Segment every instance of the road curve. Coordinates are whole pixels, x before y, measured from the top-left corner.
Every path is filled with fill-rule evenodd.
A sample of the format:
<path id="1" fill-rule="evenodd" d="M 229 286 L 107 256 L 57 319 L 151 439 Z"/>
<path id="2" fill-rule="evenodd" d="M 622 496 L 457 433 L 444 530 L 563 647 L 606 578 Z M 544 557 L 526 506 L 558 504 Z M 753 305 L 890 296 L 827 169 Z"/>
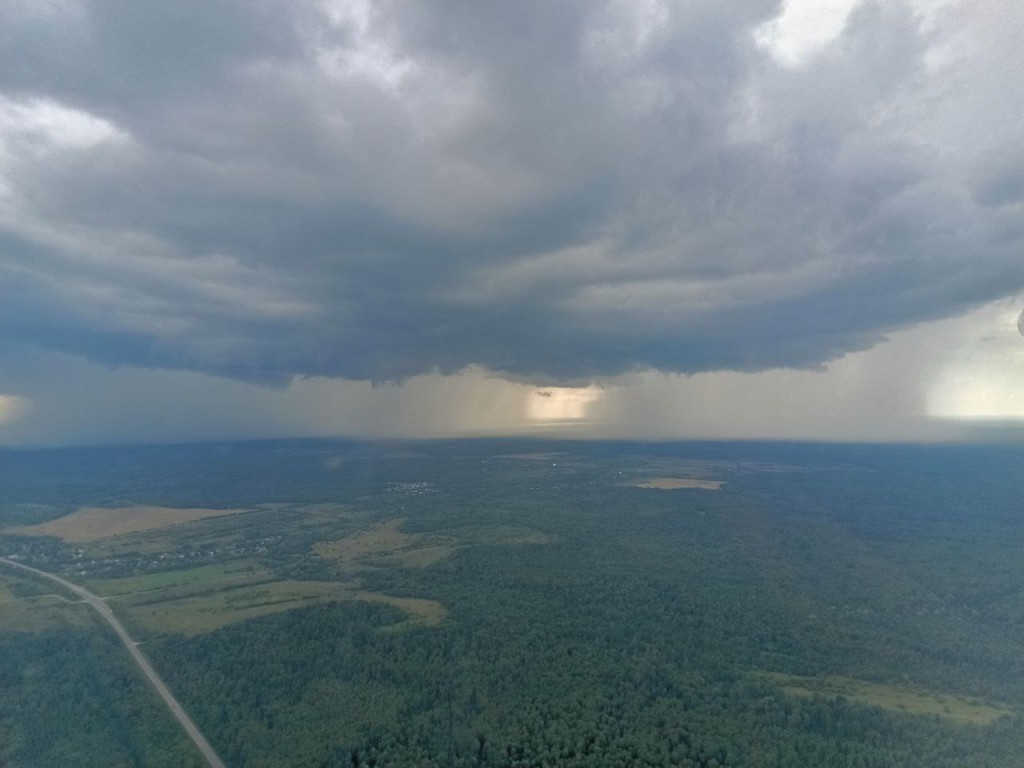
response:
<path id="1" fill-rule="evenodd" d="M 194 723 L 140 650 L 109 607 L 102 599 L 85 589 L 49 572 L 43 571 L 0 556 L 0 563 L 22 570 L 57 583 L 80 597 L 100 614 L 114 630 L 134 660 L 211 767 L 212 768 L 226 768 L 223 763 L 199 729 Z"/>

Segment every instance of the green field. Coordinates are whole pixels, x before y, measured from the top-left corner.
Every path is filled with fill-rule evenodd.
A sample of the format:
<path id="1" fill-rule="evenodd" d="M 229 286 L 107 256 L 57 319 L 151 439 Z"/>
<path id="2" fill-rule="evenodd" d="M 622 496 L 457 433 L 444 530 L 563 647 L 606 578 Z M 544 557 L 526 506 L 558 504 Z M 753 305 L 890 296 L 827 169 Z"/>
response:
<path id="1" fill-rule="evenodd" d="M 841 676 L 808 677 L 775 673 L 759 673 L 757 676 L 778 686 L 788 694 L 800 697 L 813 697 L 818 696 L 830 699 L 841 699 L 879 707 L 886 710 L 916 715 L 933 715 L 959 722 L 975 725 L 989 725 L 1000 719 L 1014 714 L 1013 709 L 1006 706 L 981 702 L 975 698 L 952 693 L 887 685 Z"/>
<path id="2" fill-rule="evenodd" d="M 56 593 L 47 586 L 30 579 L 16 576 L 0 571 L 0 632 L 37 632 L 41 630 L 92 626 L 91 608 L 76 602 L 70 596 Z"/>
<path id="3" fill-rule="evenodd" d="M 103 597 L 118 596 L 172 589 L 182 587 L 206 588 L 212 585 L 222 585 L 227 586 L 232 582 L 259 579 L 272 573 L 256 560 L 237 560 L 189 569 L 161 571 L 124 578 L 86 580 L 83 584 L 87 589 Z"/>
<path id="4" fill-rule="evenodd" d="M 441 604 L 431 600 L 393 596 L 364 590 L 352 585 L 330 582 L 283 580 L 243 586 L 223 586 L 215 591 L 207 591 L 189 596 L 174 596 L 167 599 L 152 595 L 143 602 L 140 595 L 124 605 L 124 612 L 150 632 L 192 635 L 211 631 L 245 620 L 298 608 L 305 608 L 322 603 L 353 600 L 390 605 L 403 610 L 408 617 L 404 624 L 438 625 L 448 613 Z"/>

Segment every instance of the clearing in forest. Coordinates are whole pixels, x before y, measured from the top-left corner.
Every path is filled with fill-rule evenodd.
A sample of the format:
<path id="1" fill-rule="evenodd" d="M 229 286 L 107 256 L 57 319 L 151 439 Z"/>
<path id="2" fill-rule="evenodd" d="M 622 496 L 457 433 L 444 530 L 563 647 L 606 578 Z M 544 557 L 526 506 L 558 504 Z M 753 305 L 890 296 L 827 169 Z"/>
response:
<path id="1" fill-rule="evenodd" d="M 831 698 L 841 697 L 851 701 L 880 707 L 887 710 L 919 715 L 934 715 L 963 723 L 978 725 L 988 725 L 1005 716 L 1013 714 L 1012 710 L 1004 706 L 980 701 L 971 697 L 944 692 L 879 684 L 853 678 L 838 676 L 807 677 L 777 673 L 759 673 L 758 677 L 777 685 L 788 694 L 805 698 L 816 696 Z"/>
<path id="2" fill-rule="evenodd" d="M 459 548 L 476 545 L 493 546 L 508 546 L 550 544 L 554 539 L 549 535 L 526 527 L 506 526 L 492 526 L 470 527 L 452 530 L 448 536 L 441 537 L 406 533 L 400 530 L 403 520 L 396 519 L 381 523 L 341 539 L 316 543 L 313 547 L 315 554 L 351 568 L 371 566 L 380 567 L 426 567 L 444 560 Z"/>
<path id="3" fill-rule="evenodd" d="M 650 489 L 668 490 L 685 489 L 716 490 L 720 490 L 724 481 L 673 477 L 655 477 L 636 481 L 630 484 L 636 487 Z"/>
<path id="4" fill-rule="evenodd" d="M 314 552 L 319 556 L 348 566 L 357 563 L 386 565 L 394 564 L 412 567 L 426 567 L 442 560 L 449 556 L 456 548 L 446 540 L 431 540 L 421 534 L 409 534 L 400 530 L 403 520 L 395 518 L 338 540 L 319 542 L 314 547 Z"/>
<path id="5" fill-rule="evenodd" d="M 210 517 L 233 515 L 248 511 L 243 509 L 172 508 L 147 505 L 137 505 L 117 508 L 83 507 L 61 518 L 44 523 L 10 528 L 6 532 L 32 536 L 55 536 L 67 542 L 88 542 L 112 536 L 170 527 Z"/>

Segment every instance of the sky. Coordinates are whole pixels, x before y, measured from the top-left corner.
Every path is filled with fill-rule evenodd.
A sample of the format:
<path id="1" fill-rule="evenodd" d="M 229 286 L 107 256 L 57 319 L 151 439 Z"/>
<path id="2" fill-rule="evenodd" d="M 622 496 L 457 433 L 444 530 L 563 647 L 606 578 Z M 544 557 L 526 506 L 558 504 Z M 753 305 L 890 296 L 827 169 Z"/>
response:
<path id="1" fill-rule="evenodd" d="M 1024 425 L 1024 342 L 1015 324 L 1024 302 L 1024 106 L 1018 92 L 1024 65 L 1024 19 L 1013 0 L 649 0 L 486 3 L 461 1 L 211 0 L 165 3 L 130 0 L 3 0 L 0 4 L 0 445 L 21 446 L 313 436 L 422 437 L 499 434 L 656 439 L 968 440 Z"/>

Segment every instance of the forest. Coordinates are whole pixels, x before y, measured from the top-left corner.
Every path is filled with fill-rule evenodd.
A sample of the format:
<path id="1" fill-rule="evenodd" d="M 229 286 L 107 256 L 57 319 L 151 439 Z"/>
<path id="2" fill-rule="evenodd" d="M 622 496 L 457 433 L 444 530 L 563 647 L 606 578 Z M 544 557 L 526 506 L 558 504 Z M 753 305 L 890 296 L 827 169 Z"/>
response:
<path id="1" fill-rule="evenodd" d="M 229 766 L 599 766 L 923 768 L 1018 768 L 1024 753 L 1023 450 L 1015 446 L 855 446 L 752 443 L 635 443 L 486 440 L 381 443 L 306 440 L 208 445 L 0 452 L 0 553 L 79 582 L 106 599 Z M 0 764 L 7 766 L 197 766 L 203 764 L 110 632 L 85 607 L 22 574 L 0 569 Z M 153 523 L 125 525 L 125 509 L 152 515 Z M 170 510 L 194 510 L 176 525 Z"/>

